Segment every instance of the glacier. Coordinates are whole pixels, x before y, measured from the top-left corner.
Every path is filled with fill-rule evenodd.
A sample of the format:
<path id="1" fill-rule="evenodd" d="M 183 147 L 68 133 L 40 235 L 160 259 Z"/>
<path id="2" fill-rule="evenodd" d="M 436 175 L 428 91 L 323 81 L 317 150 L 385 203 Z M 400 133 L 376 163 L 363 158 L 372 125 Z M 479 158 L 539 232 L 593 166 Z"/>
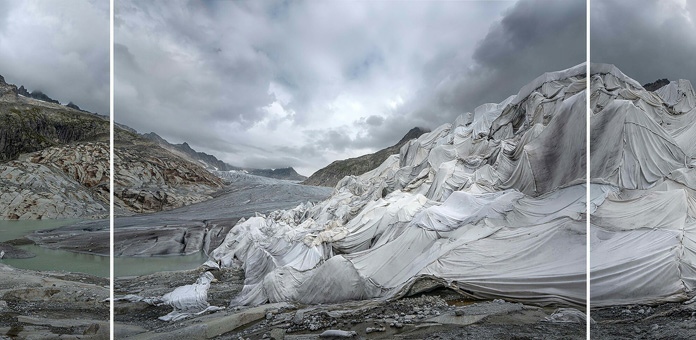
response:
<path id="1" fill-rule="evenodd" d="M 687 300 L 693 293 L 696 283 L 696 147 L 696 95 L 690 82 L 686 80 L 673 81 L 654 92 L 647 91 L 637 82 L 612 65 L 591 64 L 590 99 L 591 110 L 590 125 L 591 143 L 590 178 L 592 195 L 597 197 L 596 204 L 591 205 L 590 245 L 591 305 L 595 307 L 629 304 L 651 304 Z"/>
<path id="2" fill-rule="evenodd" d="M 409 142 L 377 168 L 359 176 L 349 176 L 340 181 L 329 198 L 316 204 L 303 204 L 293 209 L 255 216 L 239 222 L 229 233 L 221 245 L 210 253 L 210 259 L 222 267 L 243 268 L 245 275 L 244 288 L 231 302 L 231 306 L 249 306 L 282 301 L 316 304 L 355 300 L 407 296 L 432 287 L 447 287 L 475 300 L 498 298 L 542 305 L 583 306 L 586 300 L 586 190 L 585 186 L 586 65 L 582 64 L 565 70 L 545 73 L 499 104 L 485 104 Z"/>
<path id="3" fill-rule="evenodd" d="M 500 103 L 482 105 L 406 144 L 377 168 L 361 175 L 342 178 L 327 200 L 240 220 L 218 247 L 211 252 L 205 266 L 243 269 L 245 276 L 243 290 L 229 303 L 234 307 L 280 302 L 320 304 L 369 299 L 393 299 L 443 286 L 471 299 L 502 299 L 531 304 L 577 307 L 586 305 L 587 270 L 586 245 L 590 241 L 590 294 L 592 307 L 628 304 L 684 301 L 692 297 L 696 281 L 696 169 L 696 95 L 689 81 L 677 80 L 652 93 L 611 64 L 591 64 L 589 78 L 583 63 L 569 69 L 543 74 Z M 586 183 L 586 129 L 590 129 L 590 183 Z M 590 126 L 586 126 L 586 103 L 590 101 Z M 586 229 L 589 205 L 590 229 Z"/>

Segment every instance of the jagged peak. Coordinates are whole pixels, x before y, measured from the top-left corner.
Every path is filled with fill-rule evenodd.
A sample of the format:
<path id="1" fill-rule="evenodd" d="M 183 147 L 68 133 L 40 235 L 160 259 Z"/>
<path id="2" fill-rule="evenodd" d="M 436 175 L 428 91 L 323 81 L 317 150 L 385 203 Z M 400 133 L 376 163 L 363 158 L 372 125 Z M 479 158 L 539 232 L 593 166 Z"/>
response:
<path id="1" fill-rule="evenodd" d="M 655 91 L 670 83 L 670 81 L 666 78 L 662 78 L 664 79 L 659 79 L 653 82 L 649 83 L 643 85 L 643 88 L 649 91 Z"/>
<path id="2" fill-rule="evenodd" d="M 423 134 L 431 131 L 430 129 L 419 127 L 414 127 L 406 133 L 396 145 L 399 145 L 404 143 L 412 139 L 417 138 L 421 135 Z"/>

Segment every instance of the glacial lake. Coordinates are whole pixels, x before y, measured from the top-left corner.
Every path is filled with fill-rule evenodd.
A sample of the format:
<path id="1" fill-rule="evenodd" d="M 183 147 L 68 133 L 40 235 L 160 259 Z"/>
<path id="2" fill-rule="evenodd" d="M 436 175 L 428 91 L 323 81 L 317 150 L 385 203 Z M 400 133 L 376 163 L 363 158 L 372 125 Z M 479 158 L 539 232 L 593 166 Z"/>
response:
<path id="1" fill-rule="evenodd" d="M 0 259 L 0 262 L 17 268 L 41 271 L 61 271 L 85 273 L 102 277 L 109 277 L 109 257 L 51 249 L 35 245 L 22 245 L 16 247 L 36 254 L 34 258 L 22 259 Z M 165 271 L 173 271 L 195 269 L 205 262 L 208 258 L 202 252 L 184 256 L 144 257 L 114 257 L 114 275 L 117 277 L 145 275 Z M 14 221 L 0 220 L 0 242 L 21 238 L 38 230 L 51 229 L 78 222 L 80 220 L 28 220 Z"/>
<path id="2" fill-rule="evenodd" d="M 42 271 L 56 271 L 79 272 L 104 277 L 109 277 L 109 258 L 104 256 L 99 256 L 88 254 L 75 253 L 67 251 L 50 249 L 34 245 L 23 245 L 16 247 L 35 253 L 36 257 L 25 259 L 0 259 L 0 263 L 3 263 L 18 268 Z M 38 230 L 51 229 L 77 222 L 79 220 L 30 220 L 12 221 L 0 220 L 0 242 L 21 238 Z"/>
<path id="3" fill-rule="evenodd" d="M 194 254 L 182 256 L 166 256 L 144 257 L 114 257 L 114 276 L 118 277 L 137 276 L 151 274 L 157 272 L 187 270 L 197 268 L 207 260 L 207 256 L 202 252 Z"/>

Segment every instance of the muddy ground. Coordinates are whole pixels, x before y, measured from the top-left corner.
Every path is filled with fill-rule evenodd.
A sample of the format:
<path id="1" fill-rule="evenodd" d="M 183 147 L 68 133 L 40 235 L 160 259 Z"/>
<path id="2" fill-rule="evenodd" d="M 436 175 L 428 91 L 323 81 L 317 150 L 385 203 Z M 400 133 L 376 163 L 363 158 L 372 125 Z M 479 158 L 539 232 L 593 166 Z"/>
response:
<path id="1" fill-rule="evenodd" d="M 439 289 L 426 293 L 391 301 L 374 300 L 310 306 L 288 303 L 271 304 L 254 307 L 228 307 L 230 301 L 243 287 L 243 271 L 224 269 L 213 271 L 217 281 L 213 282 L 208 292 L 210 305 L 227 307 L 225 310 L 172 322 L 161 321 L 156 318 L 170 312 L 173 308 L 166 306 L 152 306 L 142 302 L 117 301 L 115 305 L 115 333 L 117 338 L 148 339 L 203 339 L 207 338 L 230 339 L 318 339 L 325 331 L 334 330 L 353 332 L 355 339 L 585 339 L 585 322 L 551 322 L 546 320 L 556 311 L 555 307 L 544 308 L 499 300 L 491 301 L 470 301 L 449 290 Z M 115 283 L 115 297 L 135 294 L 145 297 L 161 296 L 180 286 L 193 283 L 202 273 L 203 269 L 186 271 L 166 272 L 132 278 L 116 278 Z"/>
<path id="2" fill-rule="evenodd" d="M 696 339 L 696 303 L 666 303 L 658 305 L 636 305 L 616 306 L 591 310 L 591 316 L 595 323 L 591 327 L 591 339 L 668 339 L 673 340 L 680 339 Z"/>
<path id="3" fill-rule="evenodd" d="M 0 335 L 0 339 L 109 339 L 109 279 L 83 274 L 52 272 L 41 272 L 18 269 L 0 263 Z"/>

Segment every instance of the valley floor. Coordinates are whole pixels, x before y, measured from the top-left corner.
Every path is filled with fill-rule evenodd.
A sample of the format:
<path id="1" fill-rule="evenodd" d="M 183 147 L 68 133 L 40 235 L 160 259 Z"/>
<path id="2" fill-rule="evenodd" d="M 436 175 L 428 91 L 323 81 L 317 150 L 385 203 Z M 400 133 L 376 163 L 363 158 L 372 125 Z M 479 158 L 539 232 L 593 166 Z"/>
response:
<path id="1" fill-rule="evenodd" d="M 637 305 L 617 306 L 591 310 L 591 317 L 597 322 L 591 326 L 591 339 L 668 339 L 672 340 L 681 339 L 694 339 L 696 335 L 696 303 L 687 304 L 681 303 L 665 303 L 652 306 L 644 305 Z"/>
<path id="2" fill-rule="evenodd" d="M 356 333 L 353 339 L 585 339 L 585 322 L 547 322 L 556 308 L 544 308 L 499 300 L 489 301 L 476 301 L 466 300 L 449 290 L 441 289 L 424 294 L 390 301 L 378 300 L 355 301 L 342 303 L 310 306 L 285 303 L 268 304 L 255 307 L 232 308 L 179 321 L 167 322 L 156 319 L 172 311 L 170 306 L 157 307 L 141 302 L 117 301 L 115 307 L 115 333 L 117 338 L 150 339 L 318 339 L 325 331 L 336 330 Z M 134 294 L 146 297 L 160 296 L 180 286 L 194 282 L 204 269 L 186 271 L 160 273 L 132 278 L 120 278 L 115 281 L 115 297 Z M 217 279 L 208 290 L 208 301 L 215 306 L 227 307 L 231 299 L 241 290 L 244 280 L 243 271 L 224 269 L 212 271 Z"/>
<path id="3" fill-rule="evenodd" d="M 0 263 L 0 315 L 0 339 L 109 339 L 109 279 L 84 274 L 36 271 L 17 269 Z"/>

